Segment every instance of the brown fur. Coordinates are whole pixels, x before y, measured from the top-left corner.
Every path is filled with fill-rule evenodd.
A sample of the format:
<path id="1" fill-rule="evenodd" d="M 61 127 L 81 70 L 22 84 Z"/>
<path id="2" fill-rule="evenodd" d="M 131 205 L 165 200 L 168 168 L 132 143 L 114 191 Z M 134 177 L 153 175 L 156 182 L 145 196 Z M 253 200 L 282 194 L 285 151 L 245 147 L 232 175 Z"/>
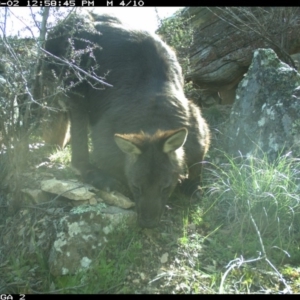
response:
<path id="1" fill-rule="evenodd" d="M 166 131 L 158 130 L 152 135 L 142 132 L 135 134 L 133 133 L 120 135 L 122 134 L 115 134 L 115 136 L 119 136 L 134 143 L 136 146 L 143 150 L 144 150 L 150 147 L 150 145 L 155 144 L 161 145 L 159 146 L 162 147 L 164 141 L 178 131 L 178 129 L 176 130 L 168 130 Z"/>
<path id="2" fill-rule="evenodd" d="M 199 188 L 202 160 L 209 147 L 209 129 L 197 106 L 185 98 L 183 91 L 183 79 L 180 67 L 173 51 L 157 36 L 144 31 L 130 29 L 112 19 L 94 15 L 94 23 L 77 16 L 52 32 L 46 44 L 46 50 L 58 56 L 67 56 L 69 32 L 75 27 L 80 29 L 74 34 L 74 47 L 78 50 L 83 49 L 89 44 L 83 41 L 88 40 L 101 47 L 94 49 L 94 56 L 101 69 L 95 72 L 101 77 L 107 70 L 111 70 L 105 80 L 114 87 L 100 90 L 93 88 L 86 80 L 79 83 L 68 95 L 70 99 L 72 163 L 82 174 L 85 180 L 98 187 L 114 189 L 124 192 L 128 191 L 136 202 L 139 224 L 144 227 L 157 226 L 167 200 L 179 180 L 185 172 L 187 165 L 190 174 L 181 187 L 190 195 Z M 88 148 L 88 124 L 91 129 L 93 145 L 93 163 L 90 163 Z M 85 68 L 95 63 L 89 54 L 82 57 L 80 67 Z M 78 26 L 87 22 L 86 26 Z"/>

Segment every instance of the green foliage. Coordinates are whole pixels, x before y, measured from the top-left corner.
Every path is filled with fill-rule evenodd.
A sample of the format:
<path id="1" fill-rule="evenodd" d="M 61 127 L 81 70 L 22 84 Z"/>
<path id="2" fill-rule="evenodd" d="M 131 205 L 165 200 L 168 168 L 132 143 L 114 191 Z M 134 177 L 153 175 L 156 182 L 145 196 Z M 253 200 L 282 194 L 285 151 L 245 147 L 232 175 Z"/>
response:
<path id="1" fill-rule="evenodd" d="M 267 158 L 259 159 L 254 157 L 233 159 L 225 154 L 227 162 L 220 165 L 212 165 L 211 171 L 213 178 L 212 182 L 209 186 L 209 195 L 210 201 L 206 200 L 206 216 L 212 224 L 224 225 L 218 234 L 217 243 L 230 245 L 230 252 L 237 255 L 256 256 L 258 252 L 263 250 L 258 238 L 261 237 L 265 247 L 266 254 L 271 254 L 278 264 L 284 259 L 288 259 L 287 251 L 291 256 L 293 252 L 292 260 L 299 260 L 299 255 L 294 249 L 295 244 L 298 244 L 298 237 L 300 225 L 300 209 L 299 182 L 300 160 L 292 158 L 288 155 L 279 157 L 274 163 L 268 162 Z"/>
<path id="2" fill-rule="evenodd" d="M 180 9 L 175 15 L 169 18 L 165 19 L 161 21 L 161 25 L 156 33 L 160 35 L 166 43 L 174 49 L 177 55 L 178 60 L 182 68 L 183 75 L 189 73 L 190 67 L 189 51 L 194 41 L 193 37 L 194 31 L 190 21 L 192 17 L 188 18 L 181 15 Z M 192 82 L 186 82 L 184 86 L 185 95 L 189 98 L 194 99 L 199 98 L 199 93 L 193 86 Z"/>
<path id="3" fill-rule="evenodd" d="M 69 144 L 68 146 L 63 149 L 56 148 L 53 153 L 49 157 L 51 161 L 58 163 L 65 164 L 63 165 L 68 165 L 71 161 L 71 149 Z"/>
<path id="4" fill-rule="evenodd" d="M 138 264 L 137 259 L 141 256 L 142 246 L 136 231 L 128 231 L 128 228 L 120 227 L 109 239 L 108 243 L 105 247 L 99 254 L 98 258 L 90 269 L 86 271 L 82 271 L 75 275 L 62 276 L 55 279 L 55 286 L 64 293 L 111 293 L 118 292 L 122 287 L 122 292 L 126 292 L 123 287 L 124 281 L 127 275 L 129 266 L 135 263 Z M 132 290 L 127 286 L 127 292 L 132 292 Z M 75 288 L 71 290 L 72 285 Z"/>
<path id="5" fill-rule="evenodd" d="M 0 292 L 8 294 L 8 293 L 15 294 L 25 294 L 34 293 L 33 289 L 40 290 L 48 290 L 51 283 L 51 277 L 47 263 L 47 259 L 40 248 L 32 241 L 31 246 L 30 257 L 28 254 L 28 249 L 24 249 L 20 246 L 16 247 L 6 254 L 6 260 L 4 264 L 2 264 L 2 272 L 6 274 L 1 281 Z M 37 277 L 40 280 L 36 280 Z"/>
<path id="6" fill-rule="evenodd" d="M 248 158 L 232 158 L 222 152 L 226 163 L 218 164 L 211 164 L 204 177 L 208 179 L 204 188 L 207 192 L 201 202 L 190 206 L 186 204 L 189 200 L 180 195 L 180 200 L 169 202 L 170 208 L 163 217 L 160 227 L 152 230 L 145 230 L 133 228 L 120 228 L 109 237 L 109 241 L 99 254 L 98 258 L 90 269 L 77 274 L 51 278 L 47 262 L 49 255 L 33 243 L 36 231 L 25 226 L 23 221 L 19 222 L 24 230 L 24 240 L 28 240 L 33 252 L 29 251 L 25 241 L 21 241 L 19 235 L 15 238 L 11 238 L 11 233 L 20 231 L 5 226 L 9 220 L 3 208 L 1 231 L 3 241 L 17 241 L 9 253 L 0 252 L 2 273 L 6 275 L 0 279 L 0 291 L 4 293 L 33 293 L 37 292 L 50 293 L 128 293 L 141 292 L 152 284 L 153 290 L 159 293 L 216 293 L 219 288 L 230 263 L 241 257 L 246 259 L 262 256 L 262 247 L 267 257 L 280 269 L 283 276 L 293 282 L 295 292 L 299 292 L 300 280 L 300 270 L 291 265 L 300 263 L 299 238 L 300 223 L 299 192 L 300 187 L 299 176 L 300 164 L 298 159 L 294 159 L 287 155 L 278 158 L 273 164 L 266 159 Z M 232 293 L 248 293 L 256 291 L 264 292 L 268 291 L 279 292 L 283 289 L 277 274 L 270 276 L 271 270 L 262 260 L 252 265 L 245 263 L 231 270 L 223 284 L 224 291 Z M 179 14 L 164 21 L 159 31 L 169 45 L 175 49 L 185 74 L 189 67 L 188 50 L 193 40 L 193 33 L 188 20 L 184 20 Z M 33 144 L 29 143 L 30 160 L 34 160 L 34 165 L 43 165 L 43 159 L 53 152 L 47 164 L 39 167 L 40 171 L 58 167 L 56 178 L 74 176 L 66 166 L 70 161 L 70 147 L 60 150 L 43 147 L 33 149 Z M 26 83 L 20 82 L 10 86 L 3 85 L 0 107 L 3 132 L 18 132 L 18 117 L 13 110 L 9 116 L 7 107 L 15 107 L 14 97 L 21 97 L 26 87 Z M 16 171 L 17 175 L 21 173 L 18 169 L 18 161 L 25 160 L 24 152 L 20 152 L 18 160 L 12 147 L 11 152 L 0 157 L 0 183 L 10 172 L 9 167 Z M 6 72 L 5 82 L 13 83 L 17 74 L 13 58 L 5 54 L 1 60 L 0 71 Z M 20 48 L 15 47 L 16 54 L 31 68 L 34 61 L 27 59 L 35 46 L 20 44 Z M 213 120 L 221 118 L 223 114 L 213 108 L 205 113 Z M 75 61 L 80 64 L 82 53 L 76 52 L 70 43 L 70 52 Z M 192 95 L 193 89 L 192 84 L 186 84 L 186 95 Z M 39 221 L 36 211 L 32 212 L 32 221 L 38 225 Z M 11 144 L 12 136 L 8 134 L 4 144 Z M 168 254 L 168 260 L 162 264 L 161 259 L 164 254 Z M 293 125 L 293 133 L 297 132 L 298 122 Z M 29 105 L 32 101 L 25 98 L 24 106 Z M 16 178 L 12 177 L 10 183 L 17 183 Z M 13 219 L 12 223 L 18 221 L 15 214 Z M 89 26 L 82 20 L 81 26 Z M 13 136 L 17 142 L 19 135 Z"/>
<path id="7" fill-rule="evenodd" d="M 186 18 L 181 16 L 181 12 L 179 11 L 173 16 L 162 21 L 161 25 L 157 31 L 158 34 L 162 36 L 166 43 L 170 46 L 176 51 L 178 59 L 180 64 L 183 69 L 183 74 L 187 73 L 189 66 L 189 55 L 188 57 L 189 50 L 193 42 L 193 29 L 190 24 L 190 18 Z"/>

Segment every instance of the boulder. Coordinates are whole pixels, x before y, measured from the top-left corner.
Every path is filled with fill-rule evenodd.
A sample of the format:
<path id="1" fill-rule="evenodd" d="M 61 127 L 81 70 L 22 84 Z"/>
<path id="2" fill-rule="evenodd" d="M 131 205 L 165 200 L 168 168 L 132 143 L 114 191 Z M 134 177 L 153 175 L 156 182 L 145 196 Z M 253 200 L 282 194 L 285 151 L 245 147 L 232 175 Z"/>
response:
<path id="1" fill-rule="evenodd" d="M 68 215 L 60 219 L 56 227 L 56 237 L 51 250 L 48 262 L 51 274 L 55 276 L 70 274 L 75 274 L 80 271 L 89 268 L 95 261 L 98 255 L 108 240 L 108 235 L 118 228 L 126 227 L 136 221 L 136 212 L 129 210 L 124 210 L 120 208 L 105 205 L 104 203 L 100 203 L 94 206 L 83 205 L 73 208 Z"/>
<path id="2" fill-rule="evenodd" d="M 300 26 L 300 11 L 298 7 L 187 7 L 182 11 L 182 15 L 186 18 L 190 18 L 190 26 L 193 30 L 193 43 L 190 48 L 189 52 L 190 66 L 189 73 L 185 75 L 186 80 L 191 80 L 196 86 L 205 91 L 205 95 L 212 95 L 218 91 L 222 104 L 228 104 L 233 103 L 237 85 L 240 82 L 250 66 L 254 51 L 259 48 L 270 48 L 274 50 L 279 57 L 290 65 L 294 62 L 289 56 L 300 52 L 300 38 L 299 34 Z"/>
<path id="3" fill-rule="evenodd" d="M 257 156 L 263 155 L 263 151 L 272 161 L 280 155 L 292 150 L 294 156 L 300 156 L 300 75 L 295 69 L 280 61 L 275 53 L 272 49 L 257 49 L 254 53 L 252 63 L 247 73 L 238 86 L 236 97 L 225 132 L 226 140 L 226 151 L 234 155 L 239 155 L 239 152 L 243 155 L 255 154 Z"/>

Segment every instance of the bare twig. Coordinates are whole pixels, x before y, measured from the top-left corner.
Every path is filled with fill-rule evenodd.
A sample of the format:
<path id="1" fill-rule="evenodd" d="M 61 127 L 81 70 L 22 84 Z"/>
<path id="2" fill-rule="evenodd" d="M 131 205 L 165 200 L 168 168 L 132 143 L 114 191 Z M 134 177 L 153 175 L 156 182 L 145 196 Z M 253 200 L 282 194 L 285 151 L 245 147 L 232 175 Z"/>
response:
<path id="1" fill-rule="evenodd" d="M 41 27 L 40 26 L 37 22 L 35 16 L 35 15 L 32 10 L 32 7 L 30 7 L 30 12 L 33 22 L 34 20 L 35 25 L 39 30 L 40 31 L 41 31 Z M 49 7 L 46 7 L 48 8 L 44 8 L 47 10 L 49 10 Z"/>
<path id="2" fill-rule="evenodd" d="M 250 208 L 250 204 L 249 199 L 247 200 L 248 206 L 248 211 L 253 225 L 258 236 L 262 252 L 259 252 L 259 256 L 258 257 L 254 259 L 246 260 L 241 256 L 241 257 L 234 260 L 230 261 L 226 267 L 227 268 L 228 268 L 222 277 L 219 290 L 219 293 L 224 293 L 224 282 L 230 271 L 237 267 L 239 269 L 242 265 L 262 260 L 266 261 L 269 266 L 274 270 L 280 281 L 284 284 L 285 288 L 286 288 L 285 293 L 291 294 L 292 292 L 291 288 L 290 287 L 282 275 L 271 262 L 267 257 L 265 250 L 264 244 L 259 230 L 257 225 L 251 213 Z"/>
<path id="3" fill-rule="evenodd" d="M 15 14 L 14 14 L 12 9 L 10 9 L 10 13 L 17 19 L 22 23 L 25 25 L 26 29 L 28 29 L 30 32 L 33 38 L 34 38 L 34 34 L 30 27 L 31 26 L 29 26 L 19 17 Z"/>
<path id="4" fill-rule="evenodd" d="M 42 51 L 48 55 L 63 63 L 72 68 L 77 70 L 85 75 L 90 78 L 100 83 L 109 87 L 113 87 L 113 85 L 107 83 L 97 77 L 94 76 L 88 73 L 74 64 L 64 59 L 58 57 L 54 55 L 42 48 L 41 49 Z"/>
<path id="5" fill-rule="evenodd" d="M 290 65 L 295 68 L 294 63 L 287 51 L 287 37 L 288 29 L 291 28 L 294 22 L 294 18 L 297 14 L 298 8 L 294 10 L 290 10 L 286 7 L 282 8 L 276 7 L 270 8 L 270 12 L 264 8 L 255 7 L 256 13 L 252 12 L 254 8 L 249 8 L 245 7 L 241 8 L 230 8 L 227 7 L 218 9 L 223 13 L 221 14 L 216 14 L 211 8 L 207 8 L 209 11 L 225 22 L 229 24 L 238 30 L 247 34 L 254 33 L 260 38 L 270 44 L 279 55 Z M 275 28 L 280 35 L 279 39 L 280 43 L 277 43 L 276 34 L 270 33 L 270 30 Z M 246 20 L 242 20 L 242 16 L 246 18 Z"/>

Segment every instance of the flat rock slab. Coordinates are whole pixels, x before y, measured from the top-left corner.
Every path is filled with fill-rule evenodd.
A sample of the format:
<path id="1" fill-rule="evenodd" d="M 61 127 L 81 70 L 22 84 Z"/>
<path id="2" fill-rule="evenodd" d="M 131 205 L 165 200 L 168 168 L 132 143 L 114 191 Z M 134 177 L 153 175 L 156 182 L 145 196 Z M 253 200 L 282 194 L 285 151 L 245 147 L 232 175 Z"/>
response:
<path id="1" fill-rule="evenodd" d="M 44 193 L 42 190 L 38 189 L 33 189 L 25 188 L 21 190 L 23 194 L 31 200 L 31 201 L 28 202 L 34 202 L 32 203 L 37 204 L 41 202 L 45 202 L 49 200 L 48 197 L 49 197 L 48 194 Z"/>
<path id="2" fill-rule="evenodd" d="M 95 197 L 95 193 L 89 191 L 89 187 L 81 183 L 69 181 L 58 180 L 54 179 L 49 179 L 51 180 L 47 180 L 41 181 L 41 189 L 46 192 L 48 192 L 54 194 L 60 195 L 69 199 L 74 200 L 88 200 L 94 197 Z"/>
<path id="3" fill-rule="evenodd" d="M 110 193 L 100 190 L 97 192 L 97 196 L 98 194 L 104 202 L 110 205 L 115 206 L 126 209 L 133 207 L 136 204 L 133 202 L 128 198 L 120 193 L 116 192 L 112 192 Z"/>

